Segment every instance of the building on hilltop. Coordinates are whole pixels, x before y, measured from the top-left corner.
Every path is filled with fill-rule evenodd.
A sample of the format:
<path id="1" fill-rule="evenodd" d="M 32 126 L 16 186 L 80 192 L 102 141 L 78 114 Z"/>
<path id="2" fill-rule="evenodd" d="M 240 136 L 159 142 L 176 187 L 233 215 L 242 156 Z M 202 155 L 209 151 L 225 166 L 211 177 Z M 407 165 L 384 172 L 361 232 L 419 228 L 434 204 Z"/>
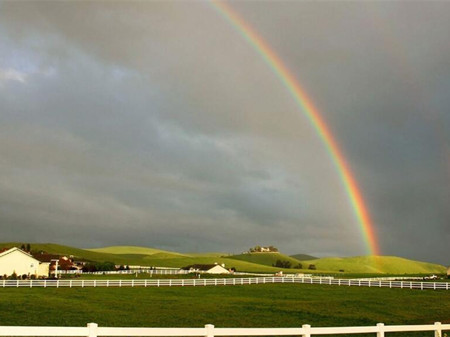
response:
<path id="1" fill-rule="evenodd" d="M 278 250 L 276 247 L 272 246 L 262 246 L 256 245 L 258 246 L 253 247 L 248 250 L 248 253 L 261 252 L 278 252 Z"/>

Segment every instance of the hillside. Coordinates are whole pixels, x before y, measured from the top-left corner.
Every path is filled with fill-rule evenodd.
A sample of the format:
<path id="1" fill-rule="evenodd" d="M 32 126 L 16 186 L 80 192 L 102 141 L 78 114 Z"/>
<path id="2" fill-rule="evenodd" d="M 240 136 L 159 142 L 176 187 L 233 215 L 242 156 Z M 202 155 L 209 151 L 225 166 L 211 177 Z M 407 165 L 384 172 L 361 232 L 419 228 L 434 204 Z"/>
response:
<path id="1" fill-rule="evenodd" d="M 360 256 L 358 257 L 348 257 L 344 258 L 334 257 L 324 258 L 306 261 L 302 261 L 303 263 L 314 264 L 318 270 L 326 270 L 336 272 L 343 270 L 347 273 L 374 273 L 397 274 L 422 274 L 445 273 L 446 269 L 444 266 L 430 263 L 415 261 L 393 256 Z"/>
<path id="2" fill-rule="evenodd" d="M 39 243 L 31 243 L 31 247 L 32 251 L 44 251 L 53 254 L 72 256 L 76 259 L 97 262 L 103 262 L 108 261 L 124 265 L 135 265 L 161 267 L 170 267 L 179 268 L 194 264 L 215 264 L 213 263 L 225 264 L 228 269 L 234 267 L 238 271 L 256 272 L 273 273 L 281 269 L 263 265 L 230 259 L 218 253 L 205 253 L 183 254 L 143 247 L 118 246 L 117 251 L 113 247 L 109 247 L 97 249 L 81 249 L 62 245 L 47 243 L 43 244 Z M 0 243 L 0 248 L 20 247 L 22 242 L 9 242 L 7 243 Z M 148 252 L 152 254 L 137 254 Z"/>
<path id="3" fill-rule="evenodd" d="M 282 270 L 287 273 L 306 272 L 312 272 L 306 269 L 311 264 L 315 264 L 317 273 L 337 273 L 342 270 L 346 273 L 360 273 L 375 274 L 379 273 L 390 274 L 429 274 L 446 273 L 446 268 L 440 265 L 416 261 L 390 256 L 371 256 L 349 257 L 344 258 L 334 257 L 300 261 L 292 257 L 278 252 L 266 253 L 256 253 L 236 255 L 230 255 L 219 253 L 177 253 L 145 247 L 123 246 L 108 247 L 95 249 L 81 249 L 62 245 L 47 243 L 31 243 L 32 251 L 44 251 L 54 254 L 73 256 L 75 259 L 96 262 L 103 262 L 108 261 L 124 265 L 136 265 L 160 267 L 183 267 L 194 264 L 212 264 L 216 263 L 223 264 L 228 268 L 234 267 L 238 271 L 272 273 Z M 301 263 L 304 269 L 284 269 L 273 267 L 277 260 L 290 261 L 293 268 Z M 20 247 L 23 243 L 15 242 L 0 243 L 0 248 Z"/>
<path id="4" fill-rule="evenodd" d="M 44 251 L 48 253 L 53 254 L 73 256 L 77 259 L 89 261 L 96 261 L 100 262 L 109 261 L 115 261 L 115 255 L 102 253 L 93 252 L 82 249 L 57 244 L 49 243 L 30 243 L 32 251 Z M 0 248 L 21 247 L 22 243 L 18 242 L 10 242 L 6 243 L 0 243 Z"/>
<path id="5" fill-rule="evenodd" d="M 269 266 L 273 266 L 277 260 L 285 261 L 289 261 L 292 267 L 294 267 L 301 263 L 300 261 L 294 258 L 284 254 L 277 252 L 265 252 L 263 253 L 257 252 L 253 253 L 249 253 L 229 256 L 228 258 L 236 260 L 249 262 L 262 265 Z"/>
<path id="6" fill-rule="evenodd" d="M 119 255 L 123 254 L 130 255 L 144 255 L 165 254 L 168 256 L 184 256 L 183 254 L 156 249 L 147 247 L 131 246 L 110 246 L 108 247 L 99 248 L 85 249 L 85 250 L 93 252 L 112 254 Z"/>
<path id="7" fill-rule="evenodd" d="M 296 255 L 291 255 L 289 256 L 300 261 L 314 260 L 319 258 L 306 254 L 294 254 Z"/>

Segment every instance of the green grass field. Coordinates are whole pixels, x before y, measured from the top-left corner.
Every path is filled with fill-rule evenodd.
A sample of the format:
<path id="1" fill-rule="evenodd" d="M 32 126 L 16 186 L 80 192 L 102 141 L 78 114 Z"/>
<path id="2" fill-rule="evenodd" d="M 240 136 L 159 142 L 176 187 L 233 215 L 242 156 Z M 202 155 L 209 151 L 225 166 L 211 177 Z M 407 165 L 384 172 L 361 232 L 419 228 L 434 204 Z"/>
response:
<path id="1" fill-rule="evenodd" d="M 450 323 L 450 291 L 425 291 L 401 289 L 367 288 L 307 285 L 279 285 L 268 285 L 209 287 L 121 288 L 10 288 L 0 289 L 0 325 L 84 326 L 89 322 L 95 322 L 102 326 L 171 327 L 200 327 L 206 324 L 213 324 L 218 327 L 297 327 L 307 323 L 313 326 L 353 326 L 374 325 L 379 322 L 387 324 L 426 324 L 435 322 Z"/>

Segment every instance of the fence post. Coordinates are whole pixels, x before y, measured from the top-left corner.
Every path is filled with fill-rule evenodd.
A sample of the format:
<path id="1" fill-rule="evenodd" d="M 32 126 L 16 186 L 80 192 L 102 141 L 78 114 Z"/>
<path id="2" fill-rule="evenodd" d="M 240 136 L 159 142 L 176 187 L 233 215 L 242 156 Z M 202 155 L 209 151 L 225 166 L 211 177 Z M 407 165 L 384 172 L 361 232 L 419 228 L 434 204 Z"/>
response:
<path id="1" fill-rule="evenodd" d="M 442 331 L 441 322 L 435 322 L 434 325 L 435 325 L 435 329 L 434 336 L 437 337 L 442 337 Z"/>
<path id="2" fill-rule="evenodd" d="M 96 323 L 89 323 L 87 324 L 88 330 L 88 336 L 86 337 L 97 337 L 97 332 L 98 324 Z"/>
<path id="3" fill-rule="evenodd" d="M 208 324 L 206 326 L 205 324 L 205 328 L 206 334 L 205 332 L 205 337 L 214 337 L 214 325 Z"/>
<path id="4" fill-rule="evenodd" d="M 384 329 L 384 323 L 378 323 L 377 325 L 378 329 L 377 333 L 377 337 L 383 337 L 385 336 Z"/>
<path id="5" fill-rule="evenodd" d="M 307 324 L 303 324 L 305 325 L 302 325 L 302 329 L 304 330 L 304 334 L 301 336 L 306 337 L 310 337 L 311 335 L 310 330 L 311 326 Z"/>

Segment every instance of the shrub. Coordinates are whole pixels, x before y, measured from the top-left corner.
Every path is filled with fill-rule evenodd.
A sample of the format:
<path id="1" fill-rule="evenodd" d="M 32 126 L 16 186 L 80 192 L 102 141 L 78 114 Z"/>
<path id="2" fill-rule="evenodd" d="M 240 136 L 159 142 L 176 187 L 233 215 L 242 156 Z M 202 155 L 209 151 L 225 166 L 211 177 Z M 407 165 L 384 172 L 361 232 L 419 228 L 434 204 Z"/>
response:
<path id="1" fill-rule="evenodd" d="M 275 267 L 284 268 L 288 269 L 291 268 L 291 263 L 290 261 L 282 260 L 277 260 L 275 264 L 272 265 Z"/>

